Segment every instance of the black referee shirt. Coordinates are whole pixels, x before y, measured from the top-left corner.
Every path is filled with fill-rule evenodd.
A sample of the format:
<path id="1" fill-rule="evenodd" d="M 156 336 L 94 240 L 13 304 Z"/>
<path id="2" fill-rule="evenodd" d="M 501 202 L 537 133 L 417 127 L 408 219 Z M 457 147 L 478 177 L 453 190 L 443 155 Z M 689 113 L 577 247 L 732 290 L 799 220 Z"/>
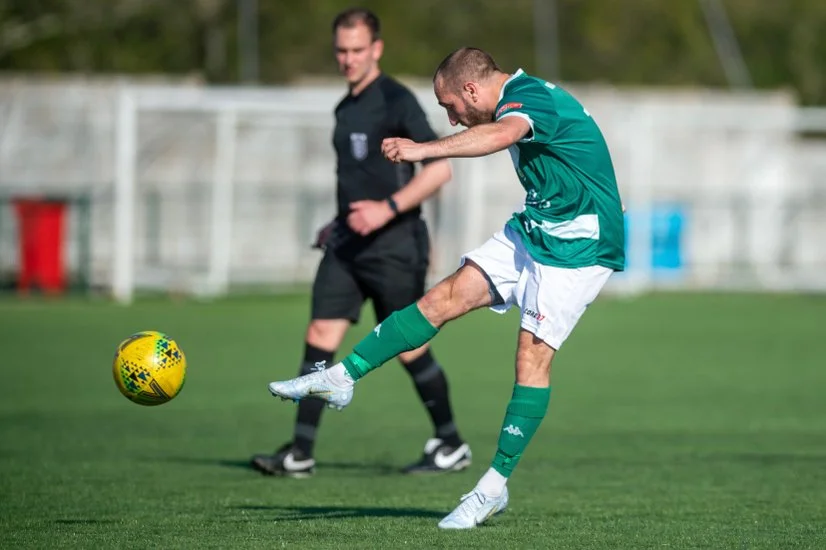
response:
<path id="1" fill-rule="evenodd" d="M 438 137 L 430 126 L 420 105 L 410 90 L 392 78 L 382 73 L 357 96 L 347 95 L 335 108 L 336 123 L 333 136 L 333 143 L 337 156 L 337 186 L 338 214 L 340 218 L 347 217 L 350 203 L 359 200 L 384 200 L 410 181 L 414 174 L 414 166 L 410 163 L 395 164 L 385 159 L 381 152 L 382 139 L 389 137 L 403 137 L 419 142 L 434 140 Z M 404 216 L 417 217 L 421 214 L 418 207 Z"/>

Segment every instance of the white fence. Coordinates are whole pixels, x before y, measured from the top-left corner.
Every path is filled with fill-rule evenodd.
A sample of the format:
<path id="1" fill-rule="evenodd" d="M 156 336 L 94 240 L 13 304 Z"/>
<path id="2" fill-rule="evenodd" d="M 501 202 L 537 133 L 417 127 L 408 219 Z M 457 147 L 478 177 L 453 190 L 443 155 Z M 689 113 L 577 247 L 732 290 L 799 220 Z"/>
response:
<path id="1" fill-rule="evenodd" d="M 309 281 L 320 256 L 309 248 L 315 230 L 334 214 L 334 161 L 331 144 L 332 109 L 344 91 L 339 86 L 268 89 L 221 89 L 186 86 L 88 82 L 37 83 L 0 81 L 0 195 L 15 196 L 48 192 L 91 197 L 91 273 L 93 283 L 113 289 L 116 296 L 127 302 L 135 288 L 159 288 L 218 295 L 238 285 L 276 285 Z M 629 271 L 614 281 L 614 290 L 644 290 L 652 287 L 826 290 L 826 139 L 825 110 L 797 108 L 788 94 L 633 90 L 571 86 L 603 129 L 614 157 L 620 187 L 629 213 Z M 434 239 L 433 278 L 450 273 L 460 253 L 479 244 L 502 225 L 524 197 L 506 153 L 487 158 L 454 161 L 455 178 L 426 209 Z M 7 208 L 0 212 L 0 269 L 15 269 L 15 225 Z M 453 132 L 427 86 L 415 89 L 438 132 Z M 802 136 L 803 131 L 820 133 L 820 140 Z"/>

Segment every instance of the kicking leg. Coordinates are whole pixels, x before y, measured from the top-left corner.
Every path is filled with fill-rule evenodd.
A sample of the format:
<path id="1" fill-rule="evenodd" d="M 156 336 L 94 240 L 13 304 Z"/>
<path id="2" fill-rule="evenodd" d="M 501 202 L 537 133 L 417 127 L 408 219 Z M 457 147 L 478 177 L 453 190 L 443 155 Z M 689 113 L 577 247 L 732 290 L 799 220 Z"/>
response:
<path id="1" fill-rule="evenodd" d="M 340 409 L 346 406 L 352 398 L 354 382 L 399 354 L 421 347 L 434 337 L 444 324 L 474 309 L 490 305 L 491 297 L 488 280 L 480 269 L 469 261 L 456 272 L 432 288 L 418 302 L 392 314 L 357 345 L 352 353 L 341 362 L 329 369 L 283 382 L 273 382 L 268 386 L 273 395 L 288 399 L 298 400 L 310 396 L 319 397 L 327 402 L 329 406 Z"/>
<path id="2" fill-rule="evenodd" d="M 491 299 L 488 280 L 478 266 L 472 262 L 468 262 L 456 272 L 439 283 L 426 293 L 418 302 L 390 315 L 386 321 L 376 326 L 372 333 L 355 346 L 354 351 L 342 363 L 353 380 L 358 380 L 402 352 L 414 350 L 430 341 L 444 324 L 473 310 L 490 305 Z"/>

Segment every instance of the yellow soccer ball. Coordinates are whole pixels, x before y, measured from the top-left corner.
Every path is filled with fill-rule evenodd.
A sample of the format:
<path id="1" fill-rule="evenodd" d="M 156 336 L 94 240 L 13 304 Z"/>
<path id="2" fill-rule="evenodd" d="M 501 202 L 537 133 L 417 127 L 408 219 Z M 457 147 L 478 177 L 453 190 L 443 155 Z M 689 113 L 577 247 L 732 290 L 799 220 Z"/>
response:
<path id="1" fill-rule="evenodd" d="M 151 406 L 163 404 L 174 398 L 181 390 L 185 382 L 186 370 L 186 360 L 183 352 L 175 341 L 165 334 L 155 331 L 145 331 L 134 334 L 118 345 L 113 364 L 113 375 L 117 386 L 121 393 L 132 401 L 141 405 Z"/>

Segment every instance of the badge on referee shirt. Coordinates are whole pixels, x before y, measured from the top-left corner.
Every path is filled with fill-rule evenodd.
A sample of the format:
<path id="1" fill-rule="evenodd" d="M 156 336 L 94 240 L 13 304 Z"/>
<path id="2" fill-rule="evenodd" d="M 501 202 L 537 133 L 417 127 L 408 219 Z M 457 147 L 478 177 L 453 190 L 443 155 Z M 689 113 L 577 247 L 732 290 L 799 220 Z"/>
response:
<path id="1" fill-rule="evenodd" d="M 368 153 L 367 138 L 367 134 L 363 133 L 351 133 L 350 136 L 351 148 L 351 152 L 354 158 L 360 161 L 366 158 Z"/>

